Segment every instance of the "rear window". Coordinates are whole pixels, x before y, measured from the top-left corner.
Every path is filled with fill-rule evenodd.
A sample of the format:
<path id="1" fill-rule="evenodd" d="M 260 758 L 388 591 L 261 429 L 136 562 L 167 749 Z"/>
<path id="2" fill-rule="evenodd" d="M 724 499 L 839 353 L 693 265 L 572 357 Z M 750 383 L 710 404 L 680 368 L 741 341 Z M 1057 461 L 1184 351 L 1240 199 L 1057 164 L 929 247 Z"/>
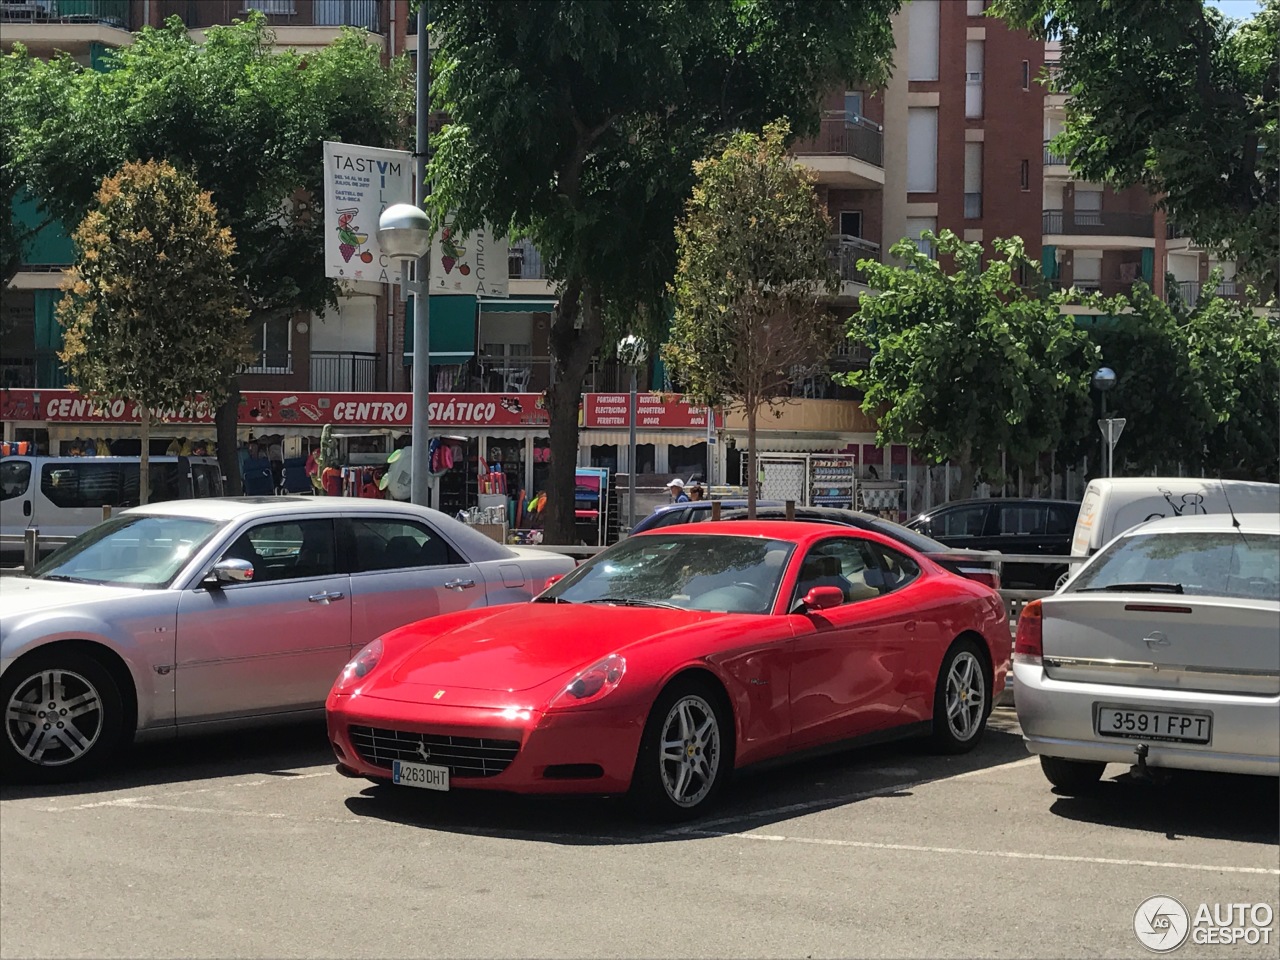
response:
<path id="1" fill-rule="evenodd" d="M 22 496 L 28 489 L 31 473 L 31 462 L 20 460 L 6 460 L 0 462 L 0 501 Z"/>
<path id="2" fill-rule="evenodd" d="M 1066 592 L 1121 589 L 1121 585 L 1156 584 L 1180 588 L 1183 594 L 1280 601 L 1280 537 L 1260 534 L 1189 532 L 1172 533 L 1136 535 L 1118 540 L 1077 576 Z"/>

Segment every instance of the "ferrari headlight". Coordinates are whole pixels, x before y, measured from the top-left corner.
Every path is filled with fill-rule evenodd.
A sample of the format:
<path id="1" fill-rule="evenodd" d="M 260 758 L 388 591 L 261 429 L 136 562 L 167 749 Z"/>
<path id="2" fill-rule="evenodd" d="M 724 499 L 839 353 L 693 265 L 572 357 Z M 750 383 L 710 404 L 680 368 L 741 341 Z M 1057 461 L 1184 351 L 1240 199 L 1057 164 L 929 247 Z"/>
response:
<path id="1" fill-rule="evenodd" d="M 616 688 L 625 672 L 626 660 L 619 655 L 613 654 L 577 674 L 569 684 L 552 699 L 550 707 L 560 707 L 586 703 L 600 699 Z"/>
<path id="2" fill-rule="evenodd" d="M 367 645 L 345 666 L 334 687 L 335 692 L 346 693 L 361 679 L 368 675 L 377 665 L 383 653 L 383 644 L 381 639 L 377 638 Z"/>

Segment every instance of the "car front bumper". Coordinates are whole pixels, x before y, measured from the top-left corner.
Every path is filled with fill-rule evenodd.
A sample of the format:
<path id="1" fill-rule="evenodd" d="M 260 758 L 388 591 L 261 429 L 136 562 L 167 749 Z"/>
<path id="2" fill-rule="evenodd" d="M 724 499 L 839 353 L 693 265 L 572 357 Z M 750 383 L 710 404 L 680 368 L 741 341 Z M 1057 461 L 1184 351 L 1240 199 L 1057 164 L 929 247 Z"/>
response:
<path id="1" fill-rule="evenodd" d="M 1280 697 L 1263 697 L 1054 680 L 1039 665 L 1015 661 L 1016 709 L 1027 749 L 1033 754 L 1074 760 L 1137 764 L 1139 745 L 1146 745 L 1145 763 L 1151 767 L 1280 777 Z M 1139 710 L 1210 713 L 1214 720 L 1209 744 L 1176 743 L 1150 739 L 1114 739 L 1096 734 L 1094 724 L 1095 706 L 1099 704 Z"/>
<path id="2" fill-rule="evenodd" d="M 536 794 L 618 794 L 628 791 L 642 734 L 643 720 L 631 719 L 611 710 L 583 708 L 549 712 L 529 711 L 504 711 L 480 707 L 413 704 L 364 696 L 330 696 L 326 707 L 329 739 L 343 773 L 390 781 L 391 767 L 377 765 L 362 756 L 351 736 L 351 727 L 369 727 L 411 734 L 518 741 L 520 745 L 513 759 L 501 772 L 485 777 L 450 775 L 450 789 L 473 789 Z"/>

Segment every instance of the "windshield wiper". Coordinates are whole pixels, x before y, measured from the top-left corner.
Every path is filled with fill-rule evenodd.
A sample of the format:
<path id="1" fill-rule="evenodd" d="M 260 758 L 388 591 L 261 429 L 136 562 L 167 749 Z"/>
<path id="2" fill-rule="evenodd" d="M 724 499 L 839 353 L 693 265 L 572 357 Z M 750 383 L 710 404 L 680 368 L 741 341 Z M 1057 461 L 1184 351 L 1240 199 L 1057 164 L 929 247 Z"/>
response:
<path id="1" fill-rule="evenodd" d="M 609 597 L 589 599 L 581 602 L 589 604 L 604 603 L 625 606 L 652 607 L 676 610 L 686 609 L 674 604 L 655 600 L 645 600 L 629 598 Z"/>
<path id="2" fill-rule="evenodd" d="M 573 601 L 569 601 L 557 596 L 539 596 L 534 598 L 534 602 L 555 603 L 560 603 L 569 604 Z"/>
<path id="3" fill-rule="evenodd" d="M 40 579 L 54 581 L 94 584 L 100 582 L 89 579 L 58 574 L 46 574 L 37 578 Z"/>
<path id="4" fill-rule="evenodd" d="M 1183 594 L 1184 590 L 1182 583 L 1156 582 L 1121 582 L 1095 587 L 1084 587 L 1076 592 L 1093 592 L 1098 591 L 1121 592 L 1145 592 Z"/>

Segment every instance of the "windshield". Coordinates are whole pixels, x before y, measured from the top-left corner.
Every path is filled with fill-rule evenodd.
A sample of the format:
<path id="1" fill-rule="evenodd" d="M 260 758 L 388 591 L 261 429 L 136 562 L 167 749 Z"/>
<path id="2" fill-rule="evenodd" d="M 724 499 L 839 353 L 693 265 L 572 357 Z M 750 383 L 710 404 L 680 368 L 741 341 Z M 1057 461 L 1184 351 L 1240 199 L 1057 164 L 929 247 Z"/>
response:
<path id="1" fill-rule="evenodd" d="M 707 611 L 763 614 L 771 612 L 793 544 L 766 538 L 726 535 L 656 534 L 628 538 L 591 560 L 551 587 L 539 599 L 576 603 L 613 602 Z"/>
<path id="2" fill-rule="evenodd" d="M 34 578 L 149 588 L 162 588 L 168 586 L 186 562 L 216 531 L 219 525 L 211 521 L 182 517 L 135 515 L 122 515 L 103 522 L 58 550 L 34 571 Z"/>
<path id="3" fill-rule="evenodd" d="M 1235 532 L 1179 532 L 1138 535 L 1123 538 L 1115 542 L 1082 570 L 1066 589 L 1068 593 L 1114 590 L 1159 590 L 1195 595 L 1271 600 L 1280 600 L 1280 538 L 1274 535 L 1246 534 Z"/>

